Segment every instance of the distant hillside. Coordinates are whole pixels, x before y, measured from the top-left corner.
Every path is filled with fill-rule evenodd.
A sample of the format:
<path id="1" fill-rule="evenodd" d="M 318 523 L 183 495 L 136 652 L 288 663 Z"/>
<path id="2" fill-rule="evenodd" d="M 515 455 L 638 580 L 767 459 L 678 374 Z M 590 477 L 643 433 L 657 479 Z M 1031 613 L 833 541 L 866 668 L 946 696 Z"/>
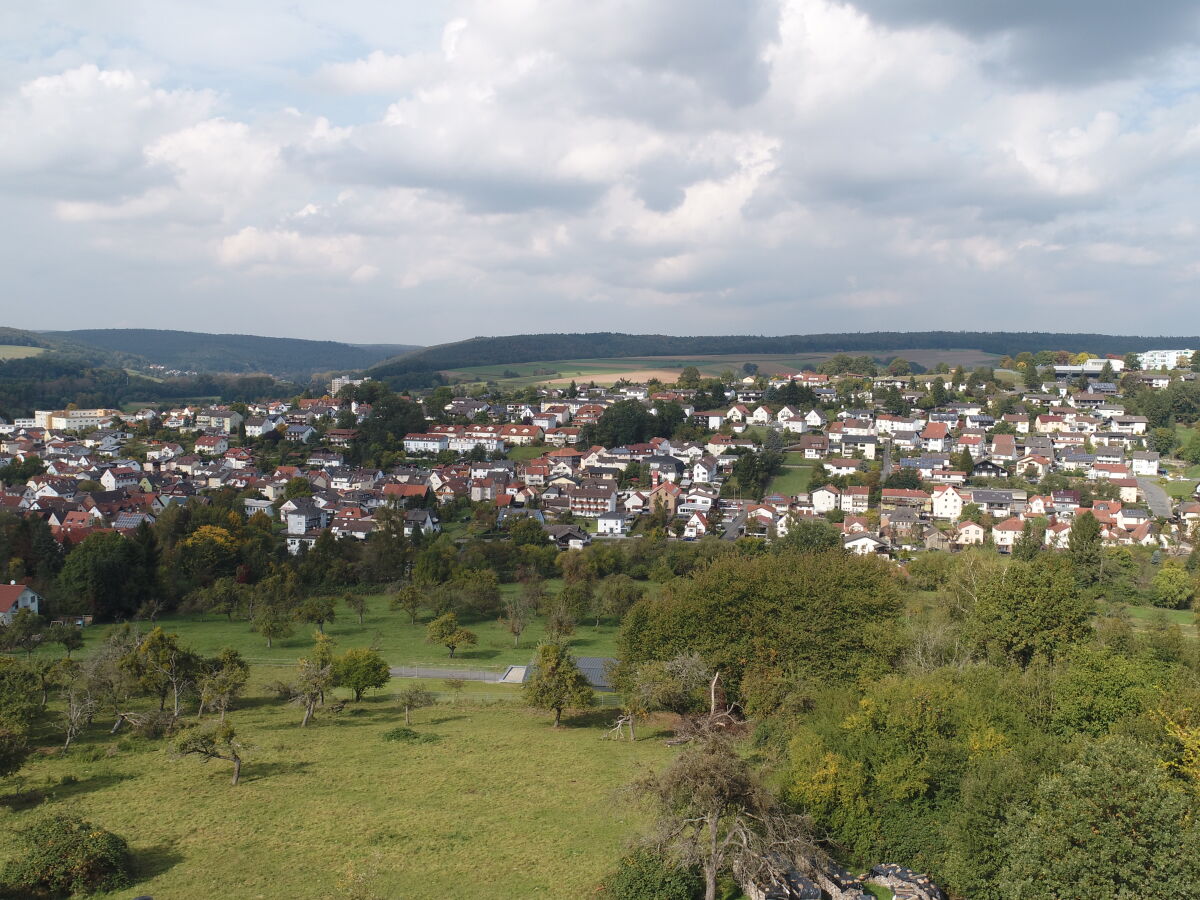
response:
<path id="1" fill-rule="evenodd" d="M 334 342 L 234 334 L 214 334 L 168 330 L 136 329 L 93 329 L 43 333 L 44 338 L 63 340 L 124 356 L 128 365 L 136 365 L 142 361 L 184 371 L 237 373 L 263 372 L 294 378 L 308 378 L 315 373 L 365 369 L 383 360 L 418 349 L 411 345 L 356 345 Z"/>
<path id="2" fill-rule="evenodd" d="M 682 336 L 599 333 L 536 334 L 478 338 L 420 349 L 373 366 L 370 374 L 382 378 L 437 372 L 476 366 L 573 359 L 744 353 L 787 354 L 842 352 L 879 352 L 915 348 L 940 349 L 973 349 L 1002 355 L 1061 349 L 1106 354 L 1121 354 L 1160 347 L 1197 347 L 1200 337 L 1151 337 L 1072 333 L 1005 332 L 934 332 L 873 332 L 778 336 Z"/>

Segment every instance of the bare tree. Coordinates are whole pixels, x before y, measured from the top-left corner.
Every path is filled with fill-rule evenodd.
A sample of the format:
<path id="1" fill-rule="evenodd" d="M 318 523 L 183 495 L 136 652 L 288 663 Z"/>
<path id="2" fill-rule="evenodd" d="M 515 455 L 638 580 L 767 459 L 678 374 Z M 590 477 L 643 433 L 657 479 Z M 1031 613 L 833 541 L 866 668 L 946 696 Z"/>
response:
<path id="1" fill-rule="evenodd" d="M 85 686 L 76 684 L 63 691 L 64 707 L 62 719 L 65 735 L 63 750 L 67 750 L 75 738 L 87 727 L 91 724 L 97 707 L 97 703 Z"/>
<path id="2" fill-rule="evenodd" d="M 742 878 L 770 883 L 783 875 L 787 859 L 814 854 L 808 821 L 782 810 L 728 738 L 713 735 L 686 748 L 665 771 L 639 780 L 631 788 L 634 795 L 652 804 L 657 815 L 656 824 L 647 841 L 652 847 L 682 865 L 700 867 L 705 881 L 705 900 L 716 900 L 718 875 L 730 868 Z"/>

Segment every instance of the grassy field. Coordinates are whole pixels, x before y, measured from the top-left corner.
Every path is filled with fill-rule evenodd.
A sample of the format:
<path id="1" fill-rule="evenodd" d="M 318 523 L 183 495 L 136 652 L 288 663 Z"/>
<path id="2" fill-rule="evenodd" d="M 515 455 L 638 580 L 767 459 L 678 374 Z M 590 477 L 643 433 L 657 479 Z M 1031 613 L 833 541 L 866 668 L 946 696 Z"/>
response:
<path id="1" fill-rule="evenodd" d="M 1197 638 L 1197 628 L 1195 622 L 1195 613 L 1191 610 L 1169 610 L 1151 606 L 1143 606 L 1127 605 L 1125 609 L 1135 628 L 1147 628 L 1153 619 L 1163 615 L 1168 623 L 1178 625 L 1185 637 Z"/>
<path id="2" fill-rule="evenodd" d="M 1161 482 L 1164 491 L 1170 496 L 1176 499 L 1180 499 L 1191 498 L 1197 486 L 1197 480 L 1187 480 L 1183 481 L 1165 481 Z"/>
<path id="3" fill-rule="evenodd" d="M 500 670 L 509 665 L 528 664 L 539 641 L 544 637 L 544 623 L 539 617 L 521 636 L 519 646 L 514 647 L 512 637 L 496 619 L 472 620 L 463 616 L 462 624 L 479 638 L 476 646 L 460 648 L 451 660 L 445 648 L 425 642 L 426 624 L 432 616 L 425 612 L 413 626 L 406 613 L 389 610 L 385 596 L 371 596 L 363 626 L 359 626 L 355 615 L 338 600 L 337 618 L 324 626 L 339 652 L 375 643 L 383 657 L 394 666 L 412 665 Z M 264 639 L 250 630 L 248 623 L 210 615 L 170 615 L 157 620 L 164 629 L 178 634 L 183 644 L 207 656 L 229 646 L 253 662 L 291 664 L 311 648 L 314 626 L 297 624 L 291 637 L 276 639 L 268 650 Z M 578 623 L 570 645 L 577 656 L 613 656 L 617 624 L 603 620 L 599 630 L 590 621 Z M 105 625 L 85 629 L 85 647 L 78 655 L 86 656 L 88 648 L 101 642 L 109 629 Z M 546 584 L 552 593 L 562 585 L 555 579 Z M 502 591 L 516 590 L 516 585 L 503 585 Z M 58 647 L 45 651 L 57 656 Z"/>
<path id="4" fill-rule="evenodd" d="M 19 345 L 8 345 L 0 344 L 0 360 L 19 359 L 33 357 L 41 354 L 45 352 L 44 348 Z"/>
<path id="5" fill-rule="evenodd" d="M 768 488 L 768 493 L 779 493 L 789 497 L 808 491 L 814 469 L 810 466 L 784 466 L 779 475 L 773 478 Z"/>
<path id="6" fill-rule="evenodd" d="M 552 446 L 516 446 L 509 448 L 506 454 L 508 459 L 518 461 L 523 461 L 537 458 L 554 449 Z"/>
<path id="7" fill-rule="evenodd" d="M 494 381 L 509 389 L 542 383 L 596 382 L 600 384 L 611 384 L 619 380 L 644 381 L 654 377 L 666 382 L 673 382 L 684 367 L 695 366 L 704 377 L 715 377 L 728 370 L 740 374 L 745 363 L 754 363 L 761 374 L 768 375 L 814 369 L 835 353 L 815 353 L 802 355 L 782 354 L 704 355 L 681 357 L 646 357 L 578 359 L 490 365 L 447 370 L 445 374 L 453 379 L 471 382 Z M 866 354 L 881 360 L 896 355 L 930 368 L 940 361 L 952 366 L 962 365 L 968 368 L 995 364 L 999 356 L 975 350 L 955 349 L 941 350 L 910 349 Z"/>
<path id="8" fill-rule="evenodd" d="M 385 742 L 384 733 L 404 724 L 395 684 L 336 715 L 321 710 L 310 727 L 299 729 L 300 711 L 254 688 L 229 716 L 246 748 L 242 784 L 230 786 L 228 764 L 170 757 L 161 741 L 111 736 L 101 721 L 64 756 L 57 753 L 58 734 L 46 732 L 42 749 L 22 771 L 22 793 L 0 797 L 0 863 L 10 856 L 13 830 L 42 811 L 75 813 L 128 839 L 140 869 L 135 887 L 109 895 L 124 900 L 145 894 L 176 900 L 203 900 L 224 895 L 254 898 L 418 898 L 583 897 L 613 865 L 626 841 L 644 825 L 640 812 L 613 795 L 642 770 L 663 765 L 672 755 L 652 726 L 636 744 L 600 740 L 612 714 L 601 711 L 566 717 L 564 729 L 552 730 L 549 716 L 509 702 L 482 702 L 470 686 L 460 699 L 414 712 L 412 729 L 437 737 L 433 743 Z M 260 684 L 278 676 L 269 670 L 253 674 Z"/>

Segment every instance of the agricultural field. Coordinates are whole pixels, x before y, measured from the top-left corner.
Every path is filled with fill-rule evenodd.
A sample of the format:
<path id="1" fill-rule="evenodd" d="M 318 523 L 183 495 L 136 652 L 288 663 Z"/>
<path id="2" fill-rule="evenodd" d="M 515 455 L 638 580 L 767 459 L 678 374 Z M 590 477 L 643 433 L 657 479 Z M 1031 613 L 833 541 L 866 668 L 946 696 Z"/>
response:
<path id="1" fill-rule="evenodd" d="M 5 360 L 29 358 L 40 355 L 45 352 L 45 348 L 19 345 L 10 345 L 0 344 L 0 360 Z"/>
<path id="2" fill-rule="evenodd" d="M 258 898 L 401 897 L 407 898 L 580 897 L 589 894 L 645 822 L 639 810 L 613 795 L 647 768 L 663 766 L 672 755 L 655 723 L 647 726 L 636 743 L 601 740 L 612 712 L 596 711 L 565 716 L 563 729 L 552 729 L 550 715 L 525 709 L 517 700 L 490 700 L 469 684 L 460 696 L 412 713 L 416 741 L 385 740 L 385 734 L 405 725 L 403 711 L 395 702 L 399 681 L 336 714 L 323 708 L 308 728 L 298 728 L 302 711 L 277 699 L 264 685 L 280 676 L 272 667 L 254 667 L 251 688 L 228 716 L 245 748 L 241 785 L 231 787 L 229 764 L 172 757 L 162 741 L 111 734 L 100 719 L 65 755 L 57 751 L 62 737 L 52 724 L 35 737 L 40 749 L 0 799 L 0 863 L 10 857 L 14 829 L 41 812 L 71 812 L 128 839 L 140 870 L 135 886 L 110 896 L 126 899 L 141 895 L 188 900 L 230 895 Z"/>
<path id="3" fill-rule="evenodd" d="M 459 648 L 452 660 L 446 649 L 426 642 L 426 624 L 432 618 L 426 610 L 414 626 L 405 612 L 388 610 L 388 597 L 376 594 L 368 599 L 369 611 L 360 627 L 356 616 L 338 597 L 335 621 L 325 624 L 325 633 L 335 641 L 335 651 L 374 645 L 390 665 L 477 669 L 501 671 L 509 665 L 526 665 L 545 634 L 543 620 L 537 617 L 522 635 L 516 647 L 512 636 L 497 620 L 460 617 L 461 625 L 478 636 L 478 645 Z M 157 621 L 166 631 L 178 634 L 182 643 L 207 656 L 227 647 L 235 649 L 253 663 L 291 664 L 312 647 L 313 625 L 297 624 L 291 636 L 274 640 L 272 648 L 242 620 L 230 621 L 220 615 L 166 615 Z M 603 620 L 597 629 L 592 621 L 580 621 L 571 640 L 571 651 L 577 656 L 614 656 L 617 623 Z M 84 630 L 86 644 L 76 656 L 86 656 L 90 647 L 101 643 L 110 626 L 98 626 Z M 552 594 L 562 586 L 559 580 L 549 580 L 546 587 Z M 517 585 L 502 585 L 502 592 L 515 591 Z M 54 647 L 44 651 L 56 656 Z"/>
<path id="4" fill-rule="evenodd" d="M 648 357 L 579 359 L 467 367 L 443 372 L 453 380 L 471 382 L 494 381 L 509 389 L 544 383 L 565 385 L 570 382 L 608 384 L 624 379 L 637 382 L 655 378 L 665 382 L 673 382 L 684 367 L 695 366 L 704 377 L 715 377 L 728 370 L 739 374 L 744 363 L 755 363 L 763 375 L 798 372 L 805 369 L 814 369 L 835 353 L 816 353 L 804 355 L 769 354 L 753 355 L 702 355 L 683 357 Z M 952 366 L 962 365 L 968 368 L 995 364 L 1001 357 L 975 350 L 911 350 L 889 351 L 886 355 L 868 354 L 880 359 L 899 356 L 930 369 L 940 361 Z"/>

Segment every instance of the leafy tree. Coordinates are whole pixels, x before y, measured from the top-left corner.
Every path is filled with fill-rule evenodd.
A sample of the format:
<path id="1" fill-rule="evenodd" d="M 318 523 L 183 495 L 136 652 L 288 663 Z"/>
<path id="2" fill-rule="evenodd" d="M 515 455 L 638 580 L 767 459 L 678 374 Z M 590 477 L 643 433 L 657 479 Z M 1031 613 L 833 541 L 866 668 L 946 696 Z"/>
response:
<path id="1" fill-rule="evenodd" d="M 702 889 L 703 881 L 697 869 L 678 866 L 662 855 L 640 847 L 625 855 L 616 869 L 606 877 L 602 884 L 604 896 L 619 900 L 693 900 Z"/>
<path id="2" fill-rule="evenodd" d="M 28 608 L 23 608 L 16 611 L 7 625 L 0 624 L 0 649 L 24 651 L 27 657 L 46 639 L 46 623 L 44 618 Z"/>
<path id="3" fill-rule="evenodd" d="M 597 583 L 592 599 L 591 610 L 595 617 L 597 628 L 601 617 L 611 617 L 619 620 L 645 593 L 644 589 L 628 575 L 621 573 L 614 573 L 604 577 Z"/>
<path id="4" fill-rule="evenodd" d="M 199 667 L 199 658 L 191 651 L 180 644 L 178 635 L 165 632 L 161 627 L 157 627 L 142 638 L 135 648 L 122 660 L 122 664 L 137 681 L 142 690 L 158 697 L 160 710 L 164 709 L 167 694 L 173 695 L 173 716 L 179 718 L 184 695 L 192 686 Z"/>
<path id="5" fill-rule="evenodd" d="M 354 695 L 354 702 L 359 702 L 367 690 L 382 688 L 390 678 L 390 670 L 386 662 L 377 651 L 367 648 L 350 649 L 333 661 L 332 672 L 333 684 L 351 689 Z"/>
<path id="6" fill-rule="evenodd" d="M 595 703 L 594 692 L 566 647 L 558 642 L 547 642 L 539 645 L 532 674 L 523 687 L 523 692 L 526 702 L 536 708 L 554 711 L 554 727 L 559 728 L 563 710 L 569 708 L 587 708 Z"/>
<path id="7" fill-rule="evenodd" d="M 0 873 L 0 883 L 8 890 L 23 896 L 82 894 L 120 890 L 131 884 L 133 871 L 132 857 L 125 840 L 83 819 L 68 814 L 49 814 L 16 831 L 16 854 Z"/>
<path id="8" fill-rule="evenodd" d="M 256 632 L 266 639 L 267 647 L 271 649 L 274 640 L 288 637 L 293 633 L 292 624 L 294 617 L 291 610 L 274 600 L 260 602 L 256 605 L 251 627 Z"/>
<path id="9" fill-rule="evenodd" d="M 770 546 L 775 553 L 817 553 L 842 549 L 841 536 L 837 529 L 824 520 L 805 517 L 794 519 L 789 522 L 786 535 L 778 536 Z"/>
<path id="10" fill-rule="evenodd" d="M 410 624 L 416 625 L 417 617 L 423 605 L 423 598 L 422 593 L 418 587 L 412 584 L 408 584 L 401 587 L 389 602 L 389 607 L 394 610 L 402 610 L 410 616 Z"/>
<path id="11" fill-rule="evenodd" d="M 115 531 L 91 534 L 69 553 L 58 579 L 60 593 L 65 597 L 78 601 L 100 621 L 115 621 L 133 616 L 151 596 L 154 579 L 136 545 Z"/>
<path id="12" fill-rule="evenodd" d="M 1069 555 L 1074 568 L 1076 578 L 1081 586 L 1088 587 L 1098 584 L 1103 574 L 1103 556 L 1099 522 L 1090 511 L 1082 511 L 1075 516 L 1070 529 L 1068 543 Z"/>
<path id="13" fill-rule="evenodd" d="M 228 722 L 222 721 L 214 725 L 197 727 L 186 730 L 175 740 L 174 753 L 179 756 L 195 755 L 200 757 L 202 762 L 221 760 L 230 762 L 233 767 L 231 785 L 238 786 L 243 762 L 241 754 L 244 748 L 237 738 L 234 728 Z"/>
<path id="14" fill-rule="evenodd" d="M 1178 445 L 1178 437 L 1175 429 L 1168 427 L 1154 428 L 1150 433 L 1148 441 L 1152 449 L 1164 456 L 1170 455 Z"/>
<path id="15" fill-rule="evenodd" d="M 310 497 L 312 493 L 312 486 L 308 479 L 301 477 L 295 477 L 288 480 L 284 490 L 284 496 L 285 500 L 290 500 L 305 497 Z"/>
<path id="16" fill-rule="evenodd" d="M 478 640 L 475 634 L 460 627 L 455 613 L 449 612 L 431 621 L 427 627 L 427 639 L 432 643 L 439 644 L 448 648 L 450 657 L 454 659 L 457 648 L 461 646 L 474 646 Z"/>
<path id="17" fill-rule="evenodd" d="M 640 779 L 632 787 L 635 795 L 652 805 L 658 821 L 646 843 L 653 849 L 686 866 L 697 866 L 703 874 L 705 900 L 716 900 L 719 874 L 732 868 L 744 877 L 756 877 L 769 882 L 782 873 L 775 870 L 779 858 L 813 850 L 805 821 L 784 811 L 727 739 L 715 737 L 686 748 L 663 772 Z"/>
<path id="18" fill-rule="evenodd" d="M 306 727 L 312 719 L 317 705 L 322 702 L 326 691 L 331 685 L 331 665 L 321 665 L 309 659 L 303 658 L 298 661 L 296 679 L 292 687 L 292 703 L 302 707 L 305 712 L 300 727 Z"/>
<path id="19" fill-rule="evenodd" d="M 31 751 L 25 731 L 0 722 L 0 779 L 12 775 L 19 771 L 27 759 Z"/>
<path id="20" fill-rule="evenodd" d="M 296 612 L 297 621 L 316 625 L 320 633 L 324 634 L 324 624 L 334 620 L 336 613 L 333 599 L 329 597 L 311 597 L 301 603 Z"/>
<path id="21" fill-rule="evenodd" d="M 344 603 L 357 617 L 358 623 L 361 627 L 363 624 L 364 615 L 369 612 L 369 608 L 366 596 L 362 594 L 346 594 L 344 597 Z"/>
<path id="22" fill-rule="evenodd" d="M 1026 519 L 1023 525 L 1021 535 L 1014 544 L 1012 552 L 1013 558 L 1027 562 L 1033 560 L 1043 550 L 1043 543 L 1044 527 L 1037 527 L 1032 519 Z"/>
<path id="23" fill-rule="evenodd" d="M 56 643 L 62 646 L 68 659 L 73 651 L 81 649 L 84 645 L 83 631 L 77 627 L 63 623 L 51 624 L 46 631 L 46 640 L 51 643 Z"/>
<path id="24" fill-rule="evenodd" d="M 785 553 L 753 556 L 723 555 L 685 579 L 677 579 L 661 597 L 640 600 L 625 616 L 617 644 L 623 667 L 695 652 L 736 692 L 747 667 L 755 660 L 770 659 L 780 670 L 833 682 L 853 678 L 874 667 L 884 668 L 893 650 L 901 601 L 893 570 L 882 561 L 850 555 L 840 550 L 815 553 Z"/>
<path id="25" fill-rule="evenodd" d="M 1036 900 L 1066 897 L 1134 897 L 1156 900 L 1188 895 L 1200 877 L 1200 836 L 1192 807 L 1184 793 L 1167 781 L 1152 754 L 1127 737 L 1110 737 L 1086 747 L 1079 758 L 1041 781 L 1027 809 L 1017 808 L 1004 833 L 1009 847 L 1008 864 L 1003 875 L 1012 895 Z"/>
<path id="26" fill-rule="evenodd" d="M 1171 609 L 1181 609 L 1190 605 L 1194 596 L 1195 584 L 1190 574 L 1183 568 L 1176 565 L 1166 565 L 1157 572 L 1152 580 L 1151 595 L 1155 606 Z"/>
<path id="27" fill-rule="evenodd" d="M 238 651 L 227 648 L 220 652 L 216 658 L 205 662 L 202 667 L 203 671 L 197 678 L 197 692 L 199 696 L 199 705 L 198 716 L 202 716 L 206 709 L 218 711 L 221 721 L 225 720 L 226 713 L 244 689 L 248 680 L 249 668 Z"/>
<path id="28" fill-rule="evenodd" d="M 1013 561 L 995 578 L 991 578 L 978 585 L 966 628 L 969 639 L 978 647 L 1001 655 L 1026 667 L 1037 654 L 1052 657 L 1081 642 L 1090 635 L 1091 602 L 1082 596 L 1070 569 L 1055 556 L 1041 555 L 1032 562 Z"/>
<path id="29" fill-rule="evenodd" d="M 406 725 L 410 725 L 410 711 L 418 709 L 433 706 L 436 701 L 435 694 L 419 685 L 413 684 L 397 693 L 397 702 L 403 707 Z"/>
<path id="30" fill-rule="evenodd" d="M 503 610 L 500 621 L 513 637 L 514 647 L 519 646 L 520 636 L 532 621 L 536 610 L 531 602 L 528 594 L 522 590 L 504 596 L 503 603 Z"/>

